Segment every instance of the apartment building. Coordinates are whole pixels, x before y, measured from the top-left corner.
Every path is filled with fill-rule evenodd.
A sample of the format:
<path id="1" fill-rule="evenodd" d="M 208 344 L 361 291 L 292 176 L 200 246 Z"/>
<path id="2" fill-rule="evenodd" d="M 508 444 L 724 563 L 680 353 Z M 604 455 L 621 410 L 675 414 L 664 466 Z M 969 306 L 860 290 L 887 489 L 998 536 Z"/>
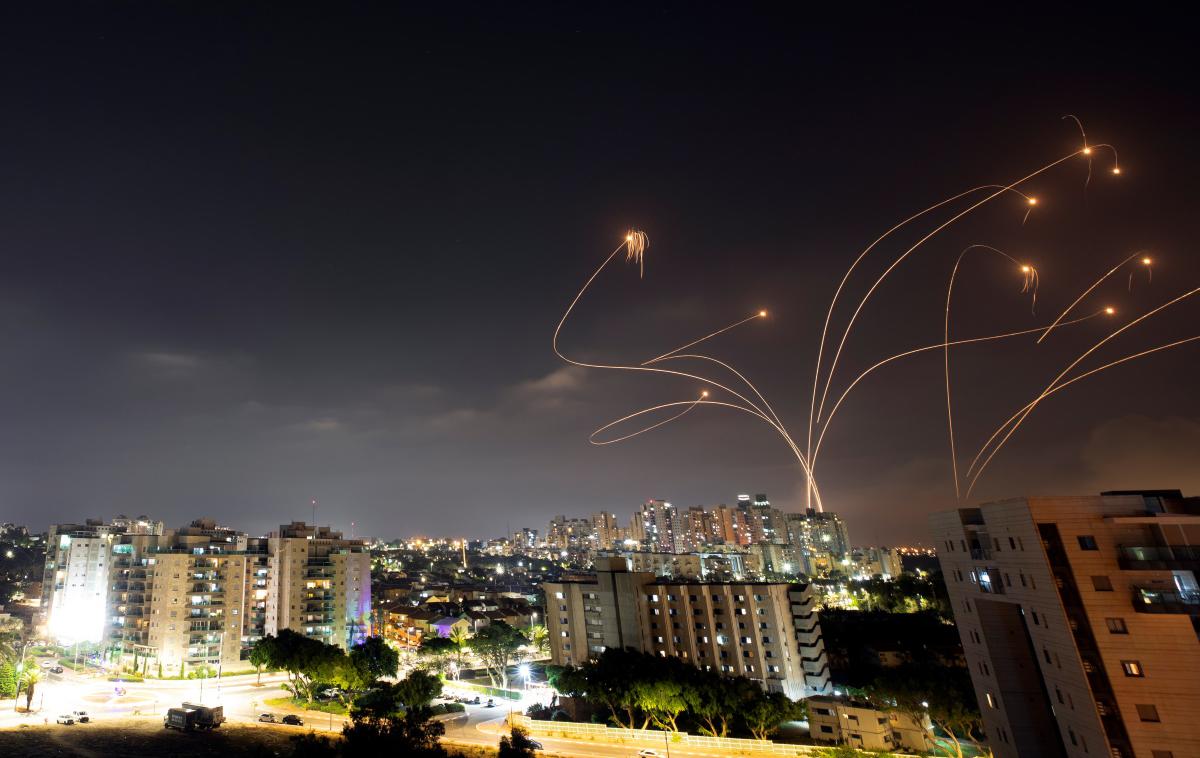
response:
<path id="1" fill-rule="evenodd" d="M 327 527 L 310 526 L 301 521 L 282 526 L 267 538 L 268 575 L 271 586 L 266 596 L 264 632 L 273 635 L 286 628 L 327 643 L 349 648 L 370 634 L 370 555 L 362 540 L 344 539 L 342 534 Z"/>
<path id="2" fill-rule="evenodd" d="M 557 665 L 580 665 L 609 648 L 622 649 L 628 647 L 643 650 L 637 616 L 637 596 L 642 586 L 654 580 L 654 575 L 647 572 L 628 572 L 625 558 L 599 558 L 595 561 L 596 581 L 567 581 L 542 584 L 546 599 L 546 624 L 550 641 L 552 662 Z"/>
<path id="3" fill-rule="evenodd" d="M 889 752 L 902 749 L 926 754 L 934 748 L 928 741 L 932 726 L 927 715 L 921 722 L 908 713 L 880 710 L 870 703 L 845 698 L 817 696 L 807 700 L 810 736 L 816 741 L 850 746 L 859 750 Z"/>
<path id="4" fill-rule="evenodd" d="M 247 538 L 244 534 L 216 526 L 211 520 L 200 519 L 178 530 L 159 530 L 155 533 L 124 533 L 112 548 L 106 615 L 108 638 L 126 664 L 131 660 L 139 662 L 144 673 L 174 675 L 203 667 L 219 668 L 236 663 L 243 657 L 245 624 L 251 615 L 250 589 L 246 583 Z"/>
<path id="5" fill-rule="evenodd" d="M 962 642 L 992 749 L 997 757 L 1094 756 L 1169 758 L 1200 755 L 1200 640 L 1200 598 L 1195 575 L 1200 558 L 1200 498 L 1184 498 L 1178 490 L 1108 493 L 1086 497 L 1025 497 L 935 514 L 930 518 Z"/>
<path id="6" fill-rule="evenodd" d="M 105 524 L 97 520 L 89 520 L 82 524 L 51 525 L 48 535 L 43 578 L 44 627 L 48 636 L 67 643 L 100 641 L 105 635 L 105 614 L 108 595 L 109 575 L 113 544 L 125 530 L 123 525 Z"/>
<path id="7" fill-rule="evenodd" d="M 238 663 L 261 636 L 286 628 L 347 648 L 370 632 L 370 558 L 361 541 L 344 540 L 339 533 L 294 522 L 269 538 L 252 538 L 203 518 L 177 530 L 165 530 L 160 522 L 119 518 L 108 524 L 97 521 L 51 526 L 46 558 L 43 589 L 44 627 L 49 638 L 64 642 L 107 642 L 125 664 L 136 662 L 144 673 L 174 675 L 204 666 L 216 668 Z"/>
<path id="8" fill-rule="evenodd" d="M 649 572 L 628 572 L 624 558 L 599 558 L 594 581 L 545 583 L 552 662 L 559 665 L 579 665 L 613 646 L 678 657 L 696 666 L 758 680 L 766 690 L 782 692 L 794 699 L 829 690 L 828 668 L 814 600 L 807 585 L 776 583 L 713 583 L 656 580 Z"/>

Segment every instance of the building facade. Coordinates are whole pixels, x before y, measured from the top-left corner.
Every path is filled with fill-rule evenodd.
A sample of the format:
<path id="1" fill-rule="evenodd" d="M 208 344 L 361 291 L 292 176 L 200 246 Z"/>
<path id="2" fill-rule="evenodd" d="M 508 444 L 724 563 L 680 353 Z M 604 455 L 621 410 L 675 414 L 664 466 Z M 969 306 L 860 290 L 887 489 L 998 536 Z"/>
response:
<path id="1" fill-rule="evenodd" d="M 265 632 L 273 635 L 286 628 L 315 639 L 347 649 L 361 641 L 370 633 L 370 555 L 362 540 L 344 539 L 341 533 L 326 527 L 310 526 L 302 521 L 283 526 L 267 538 L 268 575 L 274 587 L 267 594 L 265 613 Z"/>
<path id="2" fill-rule="evenodd" d="M 145 674 L 174 676 L 204 667 L 217 669 L 239 663 L 261 636 L 287 628 L 346 648 L 369 633 L 370 558 L 361 542 L 342 540 L 340 534 L 292 523 L 270 538 L 252 538 L 203 518 L 179 529 L 165 530 L 160 522 L 119 518 L 107 524 L 92 520 L 83 525 L 51 525 L 46 557 L 43 590 L 44 628 L 48 637 L 60 642 L 105 642 L 108 656 Z"/>
<path id="3" fill-rule="evenodd" d="M 1021 498 L 936 514 L 930 518 L 963 646 L 991 745 L 996 757 L 1095 756 L 1166 758 L 1200 755 L 1200 644 L 1198 640 L 1200 601 L 1195 575 L 1200 563 L 1200 510 L 1200 498 L 1183 498 L 1179 491 L 1109 492 L 1099 496 Z"/>
<path id="4" fill-rule="evenodd" d="M 647 572 L 628 572 L 624 558 L 599 558 L 594 581 L 557 582 L 544 584 L 552 662 L 558 665 L 579 665 L 600 655 L 606 648 L 630 648 L 664 656 L 673 656 L 699 667 L 757 680 L 766 690 L 781 692 L 794 699 L 829 690 L 828 669 L 815 604 L 807 585 L 778 583 L 719 583 L 662 581 Z"/>

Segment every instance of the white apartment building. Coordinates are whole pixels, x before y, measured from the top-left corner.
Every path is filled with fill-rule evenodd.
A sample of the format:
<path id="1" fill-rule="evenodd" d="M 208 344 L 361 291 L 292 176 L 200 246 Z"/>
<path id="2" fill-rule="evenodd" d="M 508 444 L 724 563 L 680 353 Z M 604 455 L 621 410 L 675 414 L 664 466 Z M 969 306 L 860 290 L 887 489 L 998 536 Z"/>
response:
<path id="1" fill-rule="evenodd" d="M 1200 755 L 1200 589 L 1195 582 L 1200 560 L 1200 500 L 1173 491 L 1109 492 L 1089 497 L 1024 497 L 932 515 L 931 523 L 969 668 L 991 747 L 998 758 L 1051 756 L 1133 758 L 1177 758 Z"/>

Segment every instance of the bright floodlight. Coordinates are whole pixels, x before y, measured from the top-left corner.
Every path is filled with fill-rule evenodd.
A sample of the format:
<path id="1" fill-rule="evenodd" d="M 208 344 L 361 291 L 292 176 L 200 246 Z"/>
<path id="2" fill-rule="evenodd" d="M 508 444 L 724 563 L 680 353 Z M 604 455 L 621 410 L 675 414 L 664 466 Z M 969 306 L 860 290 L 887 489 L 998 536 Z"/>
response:
<path id="1" fill-rule="evenodd" d="M 528 679 L 530 676 L 530 666 L 527 664 L 521 664 L 518 668 L 518 673 L 521 678 Z"/>

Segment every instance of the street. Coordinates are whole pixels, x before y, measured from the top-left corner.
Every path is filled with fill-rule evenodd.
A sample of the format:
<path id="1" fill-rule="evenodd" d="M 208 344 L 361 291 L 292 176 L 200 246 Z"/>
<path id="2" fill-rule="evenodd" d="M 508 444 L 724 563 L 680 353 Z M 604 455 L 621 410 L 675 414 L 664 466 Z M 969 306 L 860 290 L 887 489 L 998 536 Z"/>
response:
<path id="1" fill-rule="evenodd" d="M 257 685 L 255 674 L 204 680 L 155 680 L 118 683 L 108 682 L 103 676 L 83 675 L 68 670 L 61 674 L 45 673 L 36 690 L 31 714 L 18 713 L 10 706 L 0 711 L 0 729 L 12 729 L 24 724 L 54 724 L 57 715 L 85 709 L 93 721 L 123 720 L 131 716 L 160 720 L 166 709 L 185 701 L 224 706 L 225 717 L 232 722 L 269 729 L 294 729 L 273 724 L 259 724 L 259 713 L 270 712 L 278 718 L 291 712 L 304 718 L 304 728 L 322 732 L 340 732 L 345 717 L 288 707 L 264 706 L 263 700 L 286 696 L 278 685 L 287 679 L 284 674 L 263 674 L 261 686 Z M 437 717 L 447 726 L 444 739 L 447 744 L 495 748 L 506 729 L 504 722 L 509 713 L 509 702 L 497 699 L 495 706 L 467 705 L 464 713 Z M 534 736 L 549 755 L 580 756 L 584 758 L 628 758 L 642 748 L 654 748 L 663 755 L 723 758 L 731 753 L 705 752 L 650 741 L 621 745 Z M 117 695 L 117 686 L 125 688 L 125 695 Z M 452 694 L 453 685 L 448 683 L 448 694 Z M 88 728 L 83 725 L 61 729 Z M 524 706 L 512 704 L 519 711 Z"/>

